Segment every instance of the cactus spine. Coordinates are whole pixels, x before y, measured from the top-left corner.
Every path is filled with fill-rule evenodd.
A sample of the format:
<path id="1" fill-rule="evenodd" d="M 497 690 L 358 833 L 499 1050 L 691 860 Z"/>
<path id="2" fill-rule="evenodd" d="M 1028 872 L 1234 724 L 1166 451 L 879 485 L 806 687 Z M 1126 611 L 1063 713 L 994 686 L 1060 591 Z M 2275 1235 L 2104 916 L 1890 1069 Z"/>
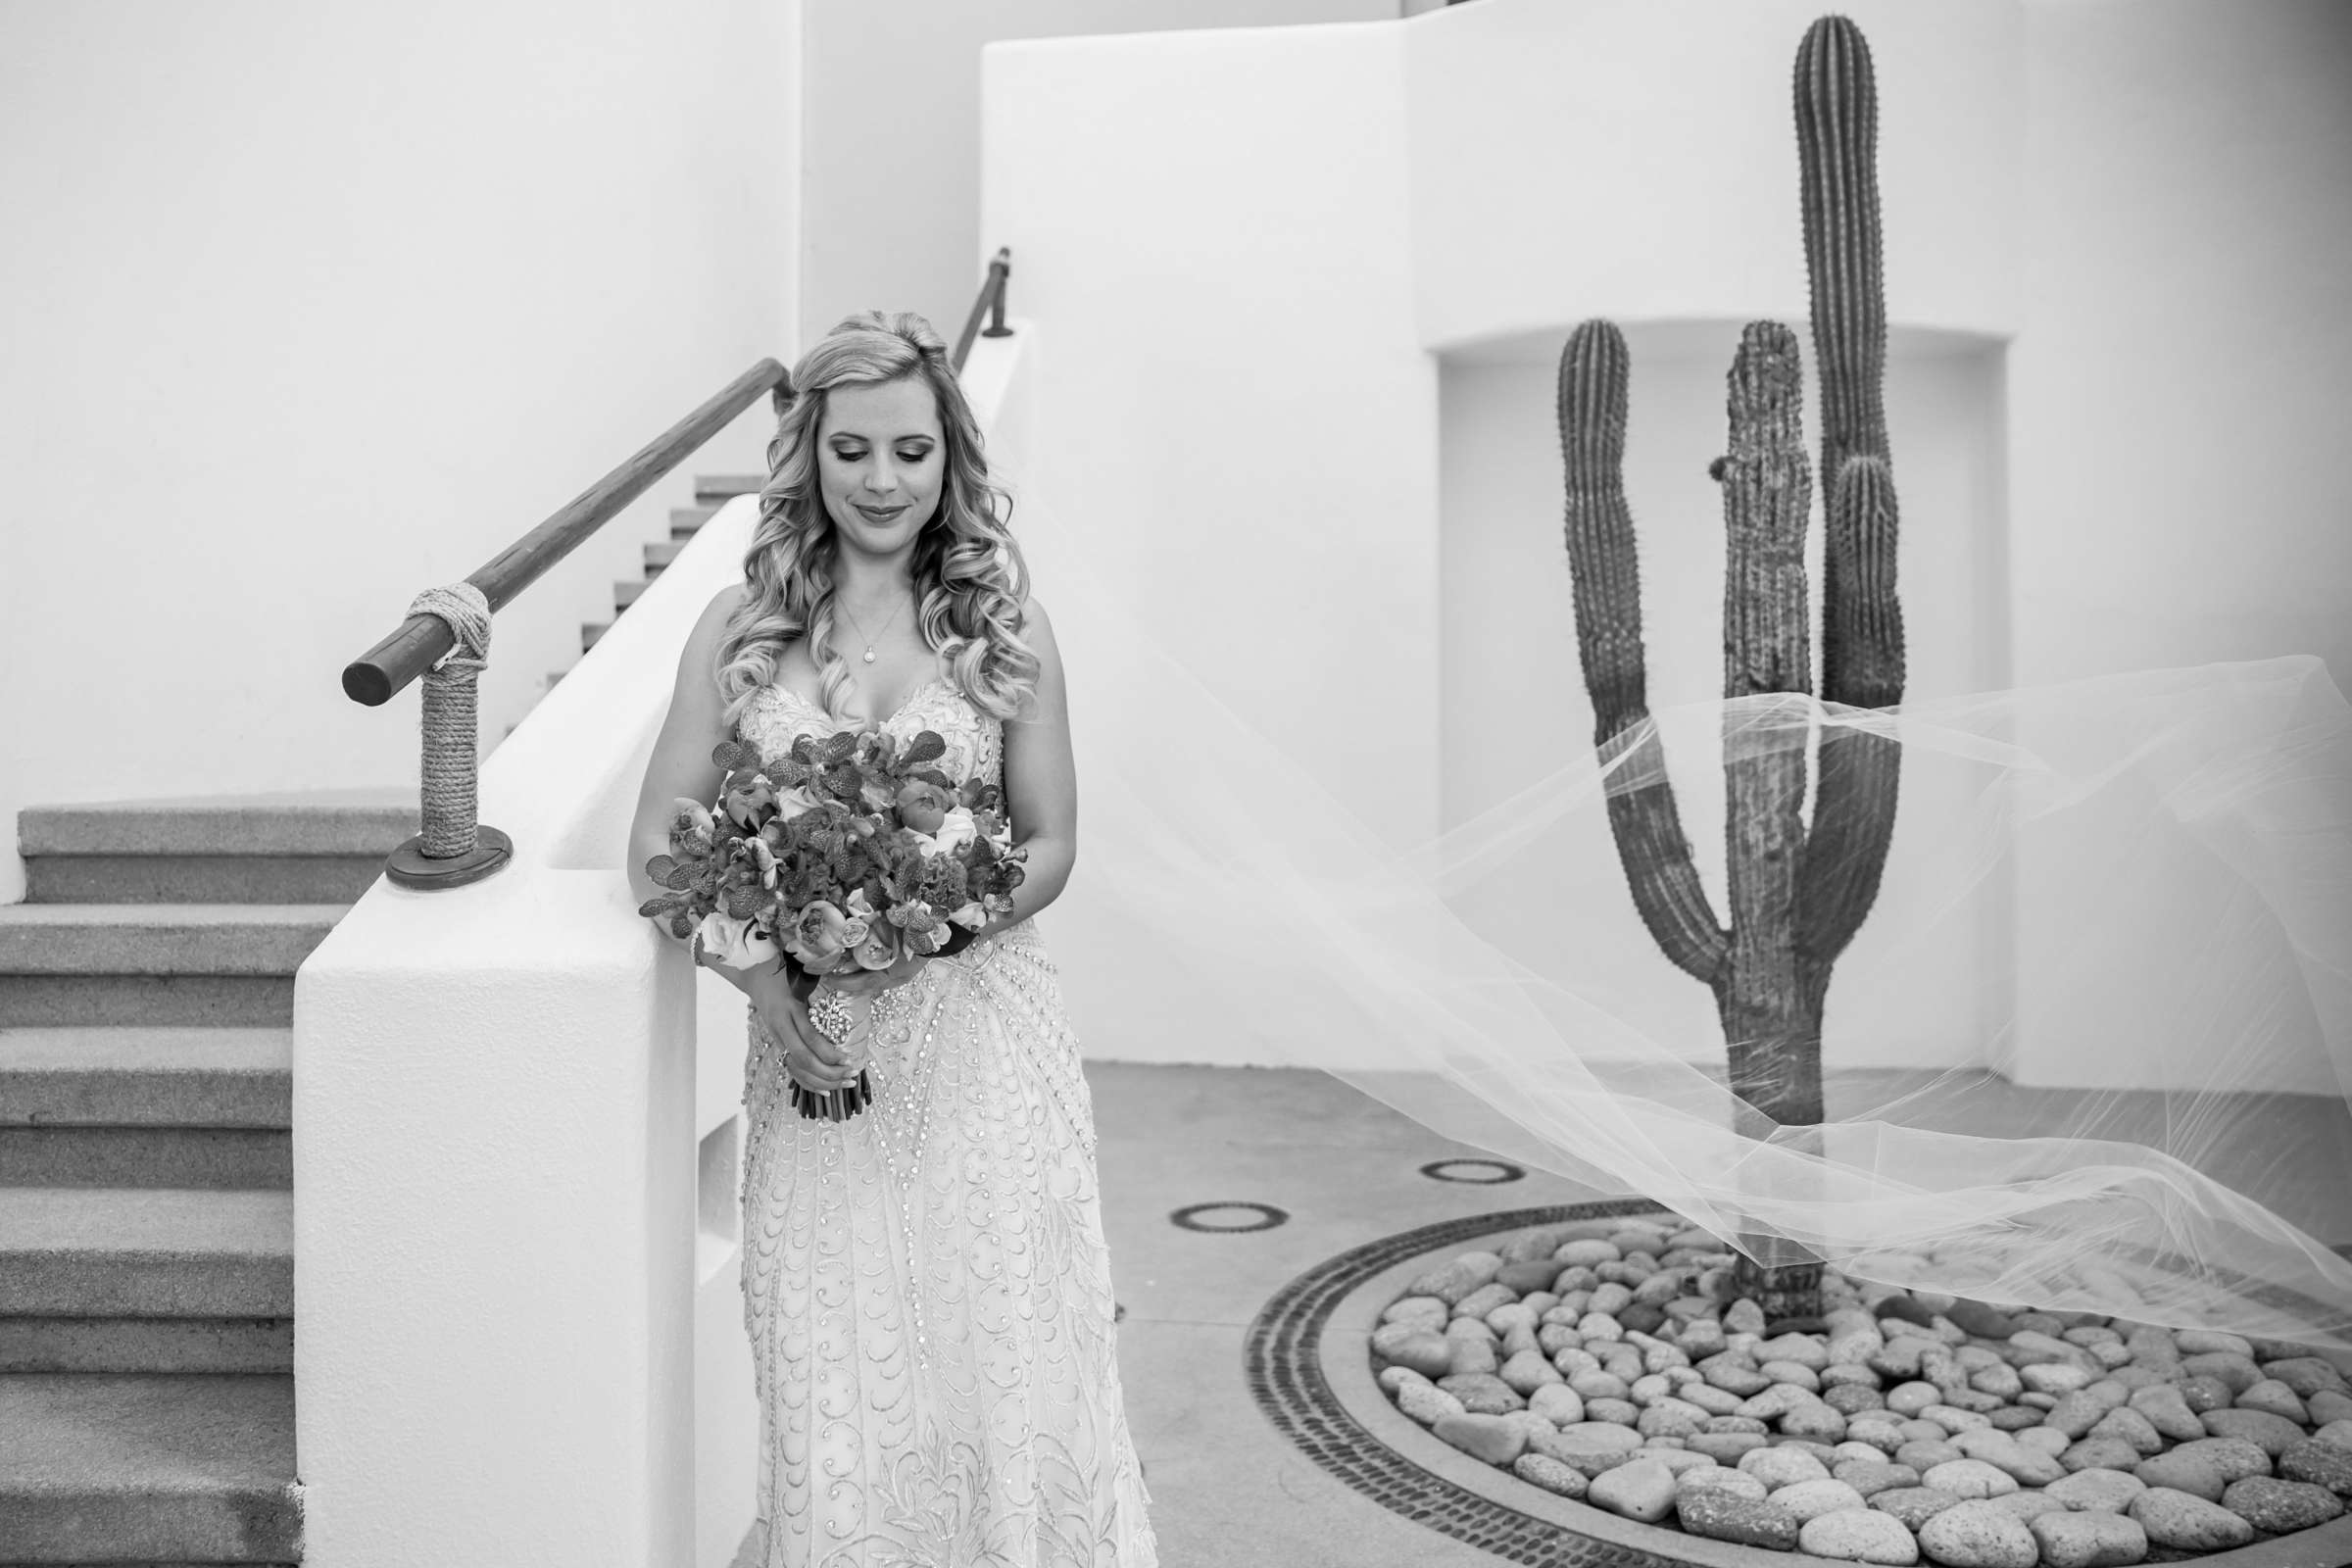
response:
<path id="1" fill-rule="evenodd" d="M 1595 712 L 1595 744 L 1604 761 L 1632 769 L 1607 801 L 1612 832 L 1637 909 L 1666 956 L 1715 993 L 1743 1133 L 1824 1121 L 1819 1032 L 1831 970 L 1874 903 L 1889 844 L 1898 786 L 1899 746 L 1886 738 L 1838 729 L 1824 733 L 1811 829 L 1803 818 L 1808 759 L 1801 745 L 1746 743 L 1726 714 L 1729 927 L 1718 923 L 1694 867 L 1647 712 L 1635 537 L 1622 478 L 1630 356 L 1616 326 L 1594 319 L 1573 332 L 1559 365 L 1558 415 L 1566 478 L 1566 531 L 1581 662 Z M 1826 531 L 1821 696 L 1831 703 L 1877 709 L 1900 701 L 1903 679 L 1903 633 L 1895 590 L 1896 511 L 1884 412 L 1886 324 L 1875 154 L 1876 92 L 1866 43 L 1848 19 L 1825 16 L 1810 26 L 1797 54 L 1794 86 L 1805 251 L 1822 396 Z M 1786 325 L 1756 321 L 1745 328 L 1728 379 L 1728 452 L 1711 468 L 1722 488 L 1727 543 L 1724 623 L 1725 698 L 1812 691 L 1804 536 L 1812 485 L 1802 439 L 1799 347 Z M 1773 1312 L 1810 1312 L 1817 1297 L 1818 1265 L 1781 1237 L 1750 1236 L 1740 1286 Z"/>

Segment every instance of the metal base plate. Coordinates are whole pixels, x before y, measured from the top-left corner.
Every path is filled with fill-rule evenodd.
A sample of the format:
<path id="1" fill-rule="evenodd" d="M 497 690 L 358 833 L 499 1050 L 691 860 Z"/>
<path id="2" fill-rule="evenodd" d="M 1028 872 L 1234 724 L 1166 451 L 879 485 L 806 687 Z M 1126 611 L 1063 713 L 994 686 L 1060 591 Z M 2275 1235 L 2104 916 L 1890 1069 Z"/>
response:
<path id="1" fill-rule="evenodd" d="M 482 880 L 506 866 L 514 857 L 512 840 L 500 830 L 485 824 L 476 826 L 477 847 L 468 854 L 449 859 L 436 859 L 424 856 L 422 834 L 408 839 L 387 857 L 384 873 L 397 885 L 422 891 L 443 891 Z"/>

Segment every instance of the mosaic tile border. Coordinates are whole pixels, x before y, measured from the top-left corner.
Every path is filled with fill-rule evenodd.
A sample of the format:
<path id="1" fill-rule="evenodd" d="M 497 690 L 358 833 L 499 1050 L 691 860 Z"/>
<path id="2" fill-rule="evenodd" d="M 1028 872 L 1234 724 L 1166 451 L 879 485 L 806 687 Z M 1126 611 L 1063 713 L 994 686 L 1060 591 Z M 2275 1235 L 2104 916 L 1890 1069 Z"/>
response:
<path id="1" fill-rule="evenodd" d="M 1574 1220 L 1667 1212 L 1652 1201 L 1631 1199 L 1489 1212 L 1437 1223 L 1377 1240 L 1328 1259 L 1286 1285 L 1260 1310 L 1244 1341 L 1244 1371 L 1254 1401 L 1272 1425 L 1327 1473 L 1385 1508 L 1505 1561 L 1541 1568 L 1797 1568 L 1823 1559 L 1717 1543 L 1629 1521 L 1546 1494 L 1442 1445 L 1395 1409 L 1372 1382 L 1368 1361 L 1359 1380 L 1352 1370 L 1369 1324 L 1335 1324 L 1335 1317 L 1363 1316 L 1370 1301 L 1348 1301 L 1387 1273 L 1399 1290 L 1409 1268 L 1435 1265 L 1442 1251 L 1523 1229 Z M 2309 1568 L 2322 1563 L 2352 1565 L 2352 1514 L 2331 1525 L 2195 1559 L 2208 1568 Z M 1527 1496 L 1527 1507 L 1591 1522 L 1582 1529 L 1515 1507 L 1493 1494 Z M 1348 1396 L 1333 1386 L 1333 1365 L 1342 1367 Z"/>

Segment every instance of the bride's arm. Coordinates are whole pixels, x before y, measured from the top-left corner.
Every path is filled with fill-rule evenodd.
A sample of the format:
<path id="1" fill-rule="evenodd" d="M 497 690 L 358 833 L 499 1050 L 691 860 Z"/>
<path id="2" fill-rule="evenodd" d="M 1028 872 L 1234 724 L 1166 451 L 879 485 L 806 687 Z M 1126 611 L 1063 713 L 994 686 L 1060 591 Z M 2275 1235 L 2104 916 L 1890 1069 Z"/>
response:
<path id="1" fill-rule="evenodd" d="M 667 715 L 649 759 L 631 827 L 625 866 L 633 895 L 640 904 L 662 893 L 645 872 L 646 861 L 666 852 L 675 800 L 682 797 L 710 805 L 725 775 L 711 760 L 712 750 L 730 737 L 722 696 L 712 673 L 728 617 L 747 592 L 739 584 L 716 594 L 690 635 L 681 654 Z M 748 970 L 713 962 L 706 965 L 756 1002 L 793 979 L 790 968 Z"/>
<path id="2" fill-rule="evenodd" d="M 711 804 L 724 775 L 711 760 L 712 751 L 728 738 L 723 700 L 714 677 L 716 653 L 728 615 L 743 599 L 744 589 L 737 585 L 715 595 L 689 636 L 680 657 L 667 714 L 648 760 L 630 829 L 625 864 L 632 893 L 641 904 L 662 892 L 644 871 L 647 861 L 667 852 L 669 830 L 678 797 Z"/>
<path id="3" fill-rule="evenodd" d="M 1063 667 L 1051 623 L 1042 605 L 1033 598 L 1024 604 L 1021 636 L 1041 662 L 1033 708 L 1026 717 L 1004 724 L 1004 789 L 1010 821 L 1027 853 L 1024 879 L 1012 895 L 1013 911 L 979 929 L 975 941 L 1034 915 L 1060 896 L 1074 867 L 1076 853 L 1077 792 Z"/>

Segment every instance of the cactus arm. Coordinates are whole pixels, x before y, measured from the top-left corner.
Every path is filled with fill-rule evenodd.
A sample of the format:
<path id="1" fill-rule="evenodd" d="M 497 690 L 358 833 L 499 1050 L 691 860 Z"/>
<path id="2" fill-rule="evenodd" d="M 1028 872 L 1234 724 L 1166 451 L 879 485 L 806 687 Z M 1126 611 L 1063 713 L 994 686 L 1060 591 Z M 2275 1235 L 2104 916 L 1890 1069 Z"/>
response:
<path id="1" fill-rule="evenodd" d="M 1799 872 L 1799 944 L 1808 960 L 1826 965 L 1844 952 L 1875 902 L 1889 849 L 1899 788 L 1901 743 L 1890 736 L 1833 726 L 1822 735 L 1814 823 Z M 1841 595 L 1828 607 L 1827 619 L 1848 650 L 1846 702 L 1858 707 L 1887 707 L 1901 699 L 1904 676 L 1902 622 L 1894 586 L 1895 496 L 1882 460 L 1855 456 L 1840 474 L 1831 504 L 1830 553 L 1841 563 Z"/>
<path id="2" fill-rule="evenodd" d="M 1814 22 L 1799 47 L 1794 72 L 1794 106 L 1799 156 L 1802 228 L 1823 421 L 1820 473 L 1827 501 L 1832 501 L 1848 458 L 1860 456 L 1889 462 L 1884 393 L 1886 334 L 1881 211 L 1875 167 L 1876 127 L 1875 76 L 1867 43 L 1851 20 L 1832 16 Z M 1836 608 L 1845 596 L 1845 573 L 1861 548 L 1840 539 L 1841 519 L 1833 505 L 1826 529 L 1822 697 L 1851 706 L 1878 706 L 1900 696 L 1872 701 L 1857 691 L 1858 664 L 1872 662 L 1872 650 L 1855 646 Z M 1893 536 L 1886 537 L 1887 583 L 1891 591 Z"/>
<path id="3" fill-rule="evenodd" d="M 1827 16 L 1811 24 L 1798 51 L 1793 79 L 1804 244 L 1823 413 L 1821 475 L 1826 488 L 1822 696 L 1830 702 L 1866 709 L 1892 706 L 1903 697 L 1904 642 L 1895 583 L 1898 514 L 1890 468 L 1884 395 L 1886 335 L 1881 216 L 1875 166 L 1876 121 L 1875 77 L 1867 43 L 1848 19 Z M 1814 820 L 1798 874 L 1799 946 L 1809 961 L 1827 966 L 1847 947 L 1875 901 L 1888 852 L 1899 785 L 1899 742 L 1847 729 L 1831 729 L 1823 738 Z"/>
<path id="4" fill-rule="evenodd" d="M 1665 773 L 1658 735 L 1647 714 L 1637 548 L 1622 483 L 1630 359 L 1622 334 L 1608 321 L 1587 321 L 1573 332 L 1560 361 L 1557 411 L 1566 476 L 1566 544 L 1572 575 L 1580 662 L 1595 714 L 1594 745 L 1604 760 L 1630 770 L 1631 787 L 1612 787 L 1606 801 L 1612 834 L 1637 910 L 1667 958 L 1691 975 L 1713 986 L 1724 963 L 1728 940 L 1708 906 Z"/>

